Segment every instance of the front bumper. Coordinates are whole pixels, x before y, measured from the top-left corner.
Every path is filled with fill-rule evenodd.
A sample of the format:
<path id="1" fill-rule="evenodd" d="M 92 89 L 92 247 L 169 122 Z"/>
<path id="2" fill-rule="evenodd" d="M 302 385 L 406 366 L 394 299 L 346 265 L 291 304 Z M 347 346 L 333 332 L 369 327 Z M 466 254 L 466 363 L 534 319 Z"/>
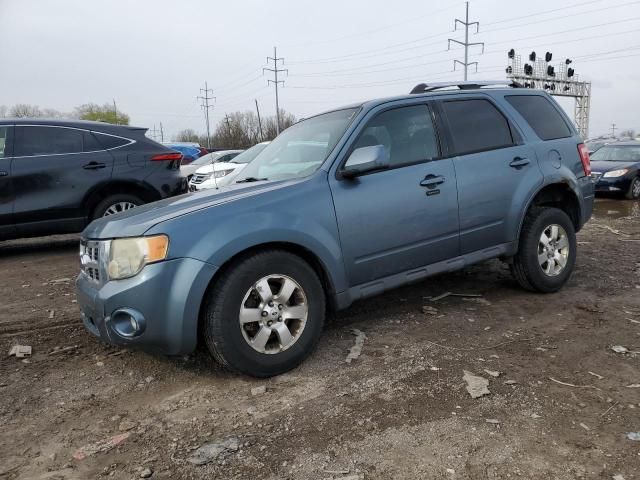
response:
<path id="1" fill-rule="evenodd" d="M 607 178 L 603 176 L 598 176 L 594 178 L 595 184 L 595 193 L 626 193 L 630 187 L 631 181 L 631 177 L 624 176 Z"/>
<path id="2" fill-rule="evenodd" d="M 99 285 L 82 272 L 76 281 L 77 297 L 83 322 L 88 331 L 110 344 L 137 347 L 157 353 L 172 355 L 186 354 L 194 350 L 197 343 L 198 320 L 200 307 L 210 281 L 217 270 L 213 265 L 190 258 L 180 258 L 148 265 L 137 275 L 128 279 L 112 281 Z M 123 336 L 115 329 L 111 314 L 124 309 L 130 309 L 143 315 L 145 326 L 144 331 L 136 336 Z"/>

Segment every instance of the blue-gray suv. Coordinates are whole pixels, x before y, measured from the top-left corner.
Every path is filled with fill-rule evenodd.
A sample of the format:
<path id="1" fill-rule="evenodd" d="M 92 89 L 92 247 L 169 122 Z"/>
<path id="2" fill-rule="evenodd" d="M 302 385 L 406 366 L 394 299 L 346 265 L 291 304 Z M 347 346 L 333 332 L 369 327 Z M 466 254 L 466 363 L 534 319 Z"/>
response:
<path id="1" fill-rule="evenodd" d="M 418 84 L 409 95 L 359 103 L 306 119 L 285 130 L 250 163 L 230 187 L 163 200 L 91 223 L 82 234 L 80 254 L 81 273 L 77 280 L 78 298 L 84 324 L 91 333 L 112 344 L 141 347 L 167 354 L 188 354 L 200 340 L 223 366 L 260 378 L 280 374 L 300 364 L 318 342 L 327 310 L 343 309 L 356 301 L 429 276 L 497 257 L 508 263 L 518 284 L 531 291 L 556 292 L 569 279 L 576 259 L 576 233 L 591 216 L 594 192 L 588 153 L 571 122 L 551 97 L 541 91 L 490 83 Z"/>

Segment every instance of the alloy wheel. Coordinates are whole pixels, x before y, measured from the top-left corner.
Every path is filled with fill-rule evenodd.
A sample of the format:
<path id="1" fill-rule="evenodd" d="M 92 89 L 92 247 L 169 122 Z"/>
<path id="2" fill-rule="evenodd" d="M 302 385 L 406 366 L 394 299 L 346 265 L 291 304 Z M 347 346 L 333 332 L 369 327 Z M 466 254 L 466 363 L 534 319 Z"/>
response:
<path id="1" fill-rule="evenodd" d="M 546 276 L 557 276 L 564 270 L 568 261 L 570 250 L 569 242 L 566 232 L 562 226 L 555 224 L 548 226 L 543 230 L 539 240 L 538 249 L 538 262 Z"/>
<path id="2" fill-rule="evenodd" d="M 266 354 L 275 354 L 286 350 L 295 344 L 300 337 L 305 327 L 309 311 L 305 292 L 298 282 L 286 275 L 273 274 L 261 278 L 246 292 L 239 311 L 239 322 L 243 337 L 254 350 Z"/>
<path id="3" fill-rule="evenodd" d="M 118 202 L 111 205 L 107 208 L 103 216 L 105 217 L 108 216 L 123 212 L 136 207 L 136 206 L 133 202 Z"/>

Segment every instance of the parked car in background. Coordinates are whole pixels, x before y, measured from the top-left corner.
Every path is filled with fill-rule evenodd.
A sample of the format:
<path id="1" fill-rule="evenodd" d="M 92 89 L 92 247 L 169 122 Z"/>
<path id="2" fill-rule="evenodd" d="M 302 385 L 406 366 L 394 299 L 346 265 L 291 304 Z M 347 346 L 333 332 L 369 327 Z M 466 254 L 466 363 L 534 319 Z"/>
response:
<path id="1" fill-rule="evenodd" d="M 187 165 L 194 161 L 202 156 L 202 148 L 198 144 L 194 144 L 183 142 L 174 142 L 172 143 L 164 143 L 167 147 L 178 152 L 182 153 L 183 157 L 181 164 L 183 165 Z"/>
<path id="2" fill-rule="evenodd" d="M 181 170 L 184 176 L 189 180 L 198 169 L 206 165 L 210 165 L 217 162 L 227 162 L 231 160 L 244 151 L 242 150 L 224 150 L 209 153 L 204 155 L 193 161 L 187 165 L 182 165 Z"/>
<path id="3" fill-rule="evenodd" d="M 179 169 L 182 155 L 146 137 L 144 128 L 106 124 L 98 122 L 28 119 L 0 119 L 0 240 L 43 235 L 79 232 L 92 220 L 124 211 L 139 205 L 182 193 L 187 190 L 187 183 Z"/>
<path id="4" fill-rule="evenodd" d="M 569 118 L 548 93 L 526 88 L 496 88 L 494 83 L 467 82 L 460 84 L 417 85 L 410 95 L 368 101 L 308 118 L 286 129 L 243 169 L 232 186 L 136 209 L 108 221 L 96 220 L 83 232 L 81 244 L 82 271 L 77 281 L 77 297 L 86 330 L 112 344 L 141 347 L 169 354 L 188 354 L 201 341 L 224 367 L 259 377 L 276 375 L 296 367 L 311 353 L 321 334 L 327 309 L 339 309 L 392 288 L 492 258 L 502 258 L 510 265 L 514 278 L 526 290 L 548 293 L 558 291 L 569 279 L 577 257 L 576 233 L 590 218 L 593 205 L 593 186 L 587 150 Z"/>
<path id="5" fill-rule="evenodd" d="M 221 187 L 232 183 L 245 166 L 255 159 L 264 149 L 269 143 L 268 141 L 257 144 L 230 160 L 219 160 L 214 163 L 210 163 L 197 169 L 193 176 L 190 178 L 189 187 L 190 191 L 194 191 Z"/>
<path id="6" fill-rule="evenodd" d="M 592 154 L 592 177 L 595 182 L 595 193 L 615 193 L 624 195 L 628 199 L 640 199 L 640 141 L 629 141 L 612 143 L 602 146 Z"/>

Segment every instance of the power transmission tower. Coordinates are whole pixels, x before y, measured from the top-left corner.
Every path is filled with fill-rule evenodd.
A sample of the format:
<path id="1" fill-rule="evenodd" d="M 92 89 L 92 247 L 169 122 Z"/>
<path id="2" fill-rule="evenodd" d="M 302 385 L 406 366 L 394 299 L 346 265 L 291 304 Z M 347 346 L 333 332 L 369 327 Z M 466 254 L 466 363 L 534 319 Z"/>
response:
<path id="1" fill-rule="evenodd" d="M 261 121 L 260 113 L 257 99 L 255 99 L 256 108 L 259 127 L 260 137 L 260 141 L 263 141 L 264 139 Z"/>
<path id="2" fill-rule="evenodd" d="M 212 96 L 213 90 L 208 88 L 207 82 L 205 80 L 205 87 L 203 90 L 201 87 L 200 91 L 202 95 L 197 97 L 198 100 L 199 98 L 202 102 L 201 106 L 205 113 L 206 126 L 207 134 L 207 148 L 211 148 L 210 126 L 209 115 L 209 109 L 214 107 L 208 103 L 211 99 L 215 101 L 216 98 Z"/>
<path id="3" fill-rule="evenodd" d="M 464 80 L 467 81 L 468 75 L 468 66 L 475 65 L 477 73 L 478 66 L 478 62 L 469 62 L 468 60 L 469 46 L 482 45 L 482 53 L 484 53 L 484 42 L 469 42 L 469 27 L 475 25 L 477 34 L 479 30 L 479 22 L 469 22 L 469 2 L 466 2 L 466 10 L 465 21 L 456 18 L 454 22 L 454 31 L 457 30 L 458 22 L 465 27 L 465 38 L 464 43 L 455 39 L 448 39 L 448 50 L 450 50 L 451 42 L 464 46 L 464 63 L 458 60 L 454 60 L 454 71 L 457 64 L 461 64 L 464 68 Z"/>
<path id="4" fill-rule="evenodd" d="M 155 140 L 157 140 L 158 135 L 157 135 L 159 131 L 160 130 L 156 129 L 156 125 L 154 123 L 153 129 L 150 129 L 151 137 L 152 138 Z"/>
<path id="5" fill-rule="evenodd" d="M 278 92 L 278 88 L 279 84 L 284 85 L 284 81 L 278 79 L 278 74 L 281 72 L 286 72 L 288 76 L 288 69 L 278 69 L 278 61 L 282 61 L 284 65 L 284 58 L 277 58 L 277 50 L 274 46 L 274 57 L 267 57 L 267 63 L 273 61 L 274 68 L 263 68 L 263 74 L 265 70 L 274 73 L 274 80 L 268 79 L 268 84 L 274 83 L 275 87 L 276 113 L 276 120 L 277 134 L 279 135 L 281 126 L 280 119 L 280 114 Z"/>
<path id="6" fill-rule="evenodd" d="M 615 137 L 616 124 L 614 123 L 612 123 L 611 127 L 611 131 L 612 137 Z"/>
<path id="7" fill-rule="evenodd" d="M 165 142 L 164 141 L 164 137 L 163 128 L 162 122 L 160 122 L 160 133 L 161 143 Z"/>

